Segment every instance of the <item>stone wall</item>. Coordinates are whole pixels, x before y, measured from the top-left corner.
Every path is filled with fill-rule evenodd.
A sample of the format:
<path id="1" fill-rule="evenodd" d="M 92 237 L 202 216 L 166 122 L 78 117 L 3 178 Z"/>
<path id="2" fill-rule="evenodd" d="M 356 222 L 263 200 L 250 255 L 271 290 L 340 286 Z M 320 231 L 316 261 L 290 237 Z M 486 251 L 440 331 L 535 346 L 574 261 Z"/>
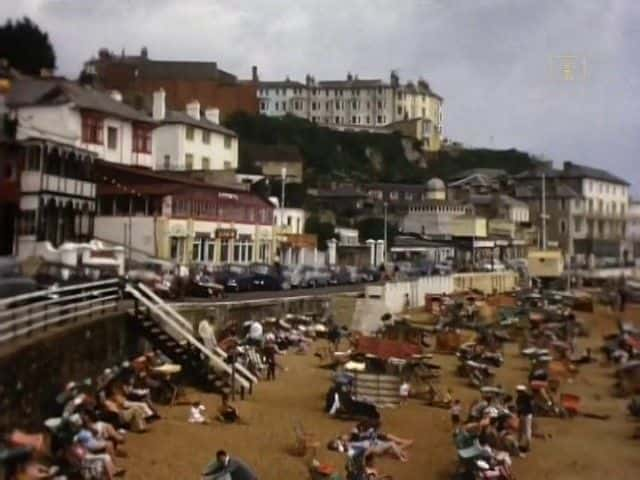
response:
<path id="1" fill-rule="evenodd" d="M 0 354 L 0 431 L 17 426 L 28 427 L 40 427 L 44 419 L 55 412 L 55 398 L 69 381 L 81 381 L 88 377 L 95 378 L 103 369 L 120 363 L 136 354 L 139 349 L 137 338 L 133 333 L 125 313 L 97 320 L 80 322 L 37 337 L 23 346 L 12 346 L 11 350 L 5 349 Z"/>

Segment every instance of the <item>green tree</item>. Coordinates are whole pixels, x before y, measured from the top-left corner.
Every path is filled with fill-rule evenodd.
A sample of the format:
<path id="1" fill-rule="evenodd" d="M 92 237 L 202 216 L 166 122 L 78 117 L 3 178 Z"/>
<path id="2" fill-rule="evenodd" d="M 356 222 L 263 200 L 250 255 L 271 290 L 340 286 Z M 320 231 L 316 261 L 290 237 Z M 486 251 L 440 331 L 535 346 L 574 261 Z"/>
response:
<path id="1" fill-rule="evenodd" d="M 377 217 L 369 217 L 358 222 L 357 227 L 359 233 L 359 237 L 362 242 L 364 242 L 369 239 L 379 240 L 384 238 L 384 219 Z M 387 230 L 388 242 L 391 243 L 393 239 L 399 232 L 399 231 L 396 225 L 389 222 L 387 224 Z"/>
<path id="2" fill-rule="evenodd" d="M 0 28 L 0 58 L 7 59 L 11 67 L 25 74 L 32 75 L 39 75 L 42 69 L 54 70 L 56 66 L 56 56 L 47 33 L 42 31 L 39 27 L 28 18 L 15 21 L 9 20 Z"/>
<path id="3" fill-rule="evenodd" d="M 335 230 L 334 225 L 328 222 L 321 222 L 317 215 L 310 215 L 305 222 L 305 233 L 317 235 L 318 249 L 322 251 L 326 250 L 327 246 L 327 240 L 335 237 Z"/>

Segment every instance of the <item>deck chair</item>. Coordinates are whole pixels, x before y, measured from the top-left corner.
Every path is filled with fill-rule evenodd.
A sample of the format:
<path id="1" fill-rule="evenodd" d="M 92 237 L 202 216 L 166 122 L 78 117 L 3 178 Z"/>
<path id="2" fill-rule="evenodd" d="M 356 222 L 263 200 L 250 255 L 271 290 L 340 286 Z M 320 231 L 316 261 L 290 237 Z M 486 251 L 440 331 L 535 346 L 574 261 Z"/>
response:
<path id="1" fill-rule="evenodd" d="M 305 457 L 310 453 L 315 456 L 320 445 L 319 441 L 315 440 L 315 435 L 305 430 L 303 424 L 299 421 L 295 421 L 293 428 L 294 428 L 295 442 L 293 453 L 298 456 Z"/>

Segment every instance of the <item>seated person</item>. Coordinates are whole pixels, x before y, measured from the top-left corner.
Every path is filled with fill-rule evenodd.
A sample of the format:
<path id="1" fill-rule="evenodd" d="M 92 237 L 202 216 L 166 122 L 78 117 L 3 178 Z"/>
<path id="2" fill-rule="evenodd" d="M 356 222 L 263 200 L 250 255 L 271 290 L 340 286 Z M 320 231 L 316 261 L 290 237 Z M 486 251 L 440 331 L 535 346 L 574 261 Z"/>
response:
<path id="1" fill-rule="evenodd" d="M 151 400 L 150 389 L 143 383 L 146 373 L 142 372 L 139 374 L 135 374 L 131 376 L 128 382 L 125 382 L 122 386 L 122 392 L 126 397 L 127 401 L 138 403 L 147 411 L 147 418 L 152 420 L 160 418 L 160 417 L 154 408 Z"/>
<path id="2" fill-rule="evenodd" d="M 116 396 L 106 397 L 106 395 L 102 398 L 103 418 L 112 423 L 114 420 L 116 425 L 126 427 L 135 432 L 146 432 L 148 429 L 146 421 L 145 411 L 137 406 L 125 406 L 120 396 Z"/>
<path id="3" fill-rule="evenodd" d="M 146 402 L 136 401 L 131 399 L 127 397 L 123 388 L 121 387 L 116 387 L 112 389 L 111 399 L 117 403 L 120 408 L 131 409 L 136 409 L 143 413 L 146 421 L 152 419 L 157 418 L 156 413 L 152 410 Z"/>
<path id="4" fill-rule="evenodd" d="M 206 410 L 205 406 L 201 404 L 202 403 L 198 401 L 194 401 L 191 406 L 188 421 L 189 423 L 200 424 L 208 424 L 209 422 L 204 413 Z"/>
<path id="5" fill-rule="evenodd" d="M 218 410 L 218 420 L 224 423 L 232 423 L 236 422 L 239 418 L 238 411 L 234 406 L 229 403 L 229 396 L 227 393 L 223 393 L 221 397 L 221 405 Z"/>

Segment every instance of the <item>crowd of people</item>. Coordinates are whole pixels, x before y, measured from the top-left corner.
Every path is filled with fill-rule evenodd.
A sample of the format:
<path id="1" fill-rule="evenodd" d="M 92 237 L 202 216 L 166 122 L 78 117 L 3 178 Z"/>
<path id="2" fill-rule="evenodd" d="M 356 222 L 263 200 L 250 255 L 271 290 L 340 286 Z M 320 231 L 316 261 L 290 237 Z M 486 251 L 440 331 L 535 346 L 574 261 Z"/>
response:
<path id="1" fill-rule="evenodd" d="M 50 410 L 52 415 L 44 421 L 40 432 L 30 434 L 16 428 L 1 440 L 4 445 L 7 458 L 3 459 L 4 478 L 26 480 L 75 476 L 86 479 L 111 480 L 123 475 L 126 471 L 118 465 L 118 458 L 128 455 L 125 449 L 127 435 L 131 432 L 144 433 L 151 429 L 151 424 L 160 418 L 156 406 L 156 401 L 169 401 L 176 396 L 177 388 L 169 378 L 177 367 L 159 352 L 150 352 L 103 371 L 97 378 L 88 378 L 81 382 L 69 382 L 52 403 Z"/>

